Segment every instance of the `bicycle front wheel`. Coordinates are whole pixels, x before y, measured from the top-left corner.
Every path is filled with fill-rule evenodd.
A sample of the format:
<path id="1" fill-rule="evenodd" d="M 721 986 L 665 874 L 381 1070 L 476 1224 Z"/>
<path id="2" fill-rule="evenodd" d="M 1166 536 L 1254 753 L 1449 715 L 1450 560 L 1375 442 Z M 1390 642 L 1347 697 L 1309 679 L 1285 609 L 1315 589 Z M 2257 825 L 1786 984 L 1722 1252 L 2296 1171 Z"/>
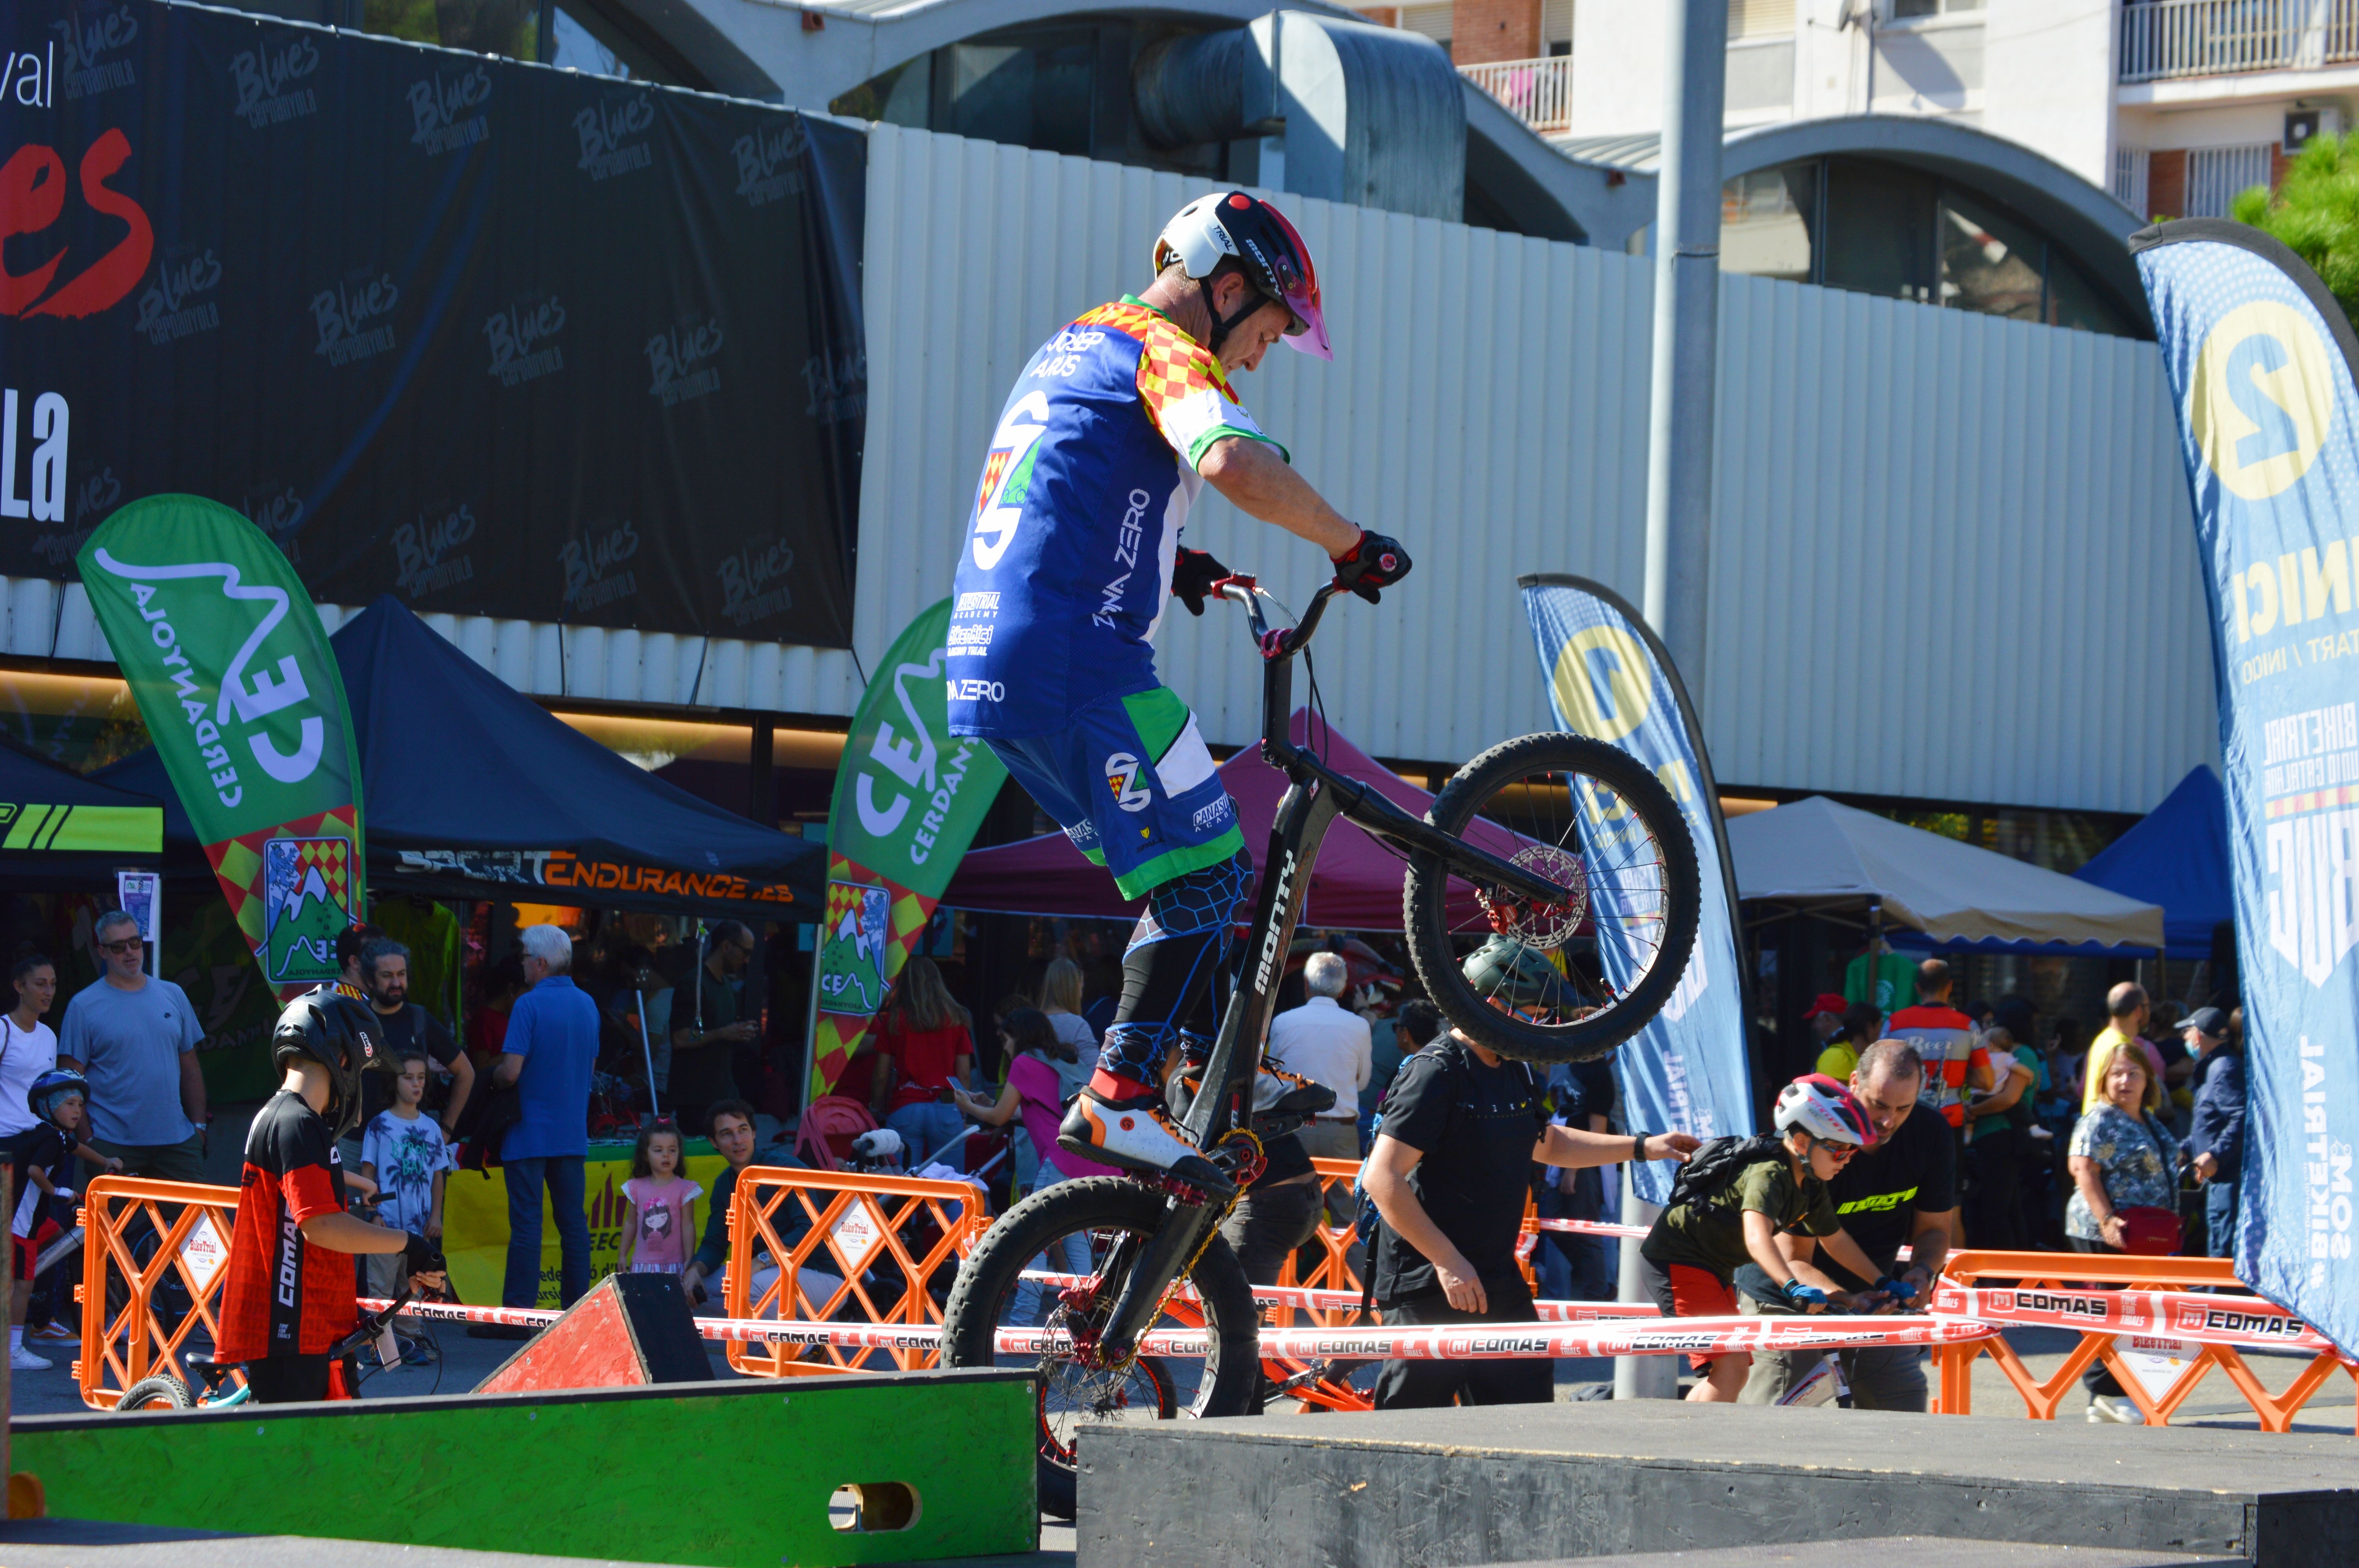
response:
<path id="1" fill-rule="evenodd" d="M 1193 1287 L 1212 1347 L 1201 1364 L 1137 1357 L 1123 1366 L 1103 1366 L 1077 1354 L 1069 1339 L 1087 1336 L 1111 1310 L 1122 1282 L 1105 1273 L 1110 1256 L 1121 1239 L 1152 1237 L 1169 1213 L 1166 1199 L 1127 1178 L 1063 1180 L 1029 1196 L 998 1220 L 962 1267 L 944 1312 L 942 1364 L 951 1367 L 1025 1367 L 1040 1372 L 1038 1465 L 1040 1507 L 1054 1516 L 1073 1518 L 1077 1478 L 1077 1430 L 1083 1422 L 1169 1419 L 1176 1411 L 1196 1416 L 1245 1414 L 1260 1375 L 1257 1313 L 1244 1271 L 1224 1242 L 1215 1235 L 1185 1278 Z M 1001 1329 L 1046 1330 L 1066 1341 L 1060 1347 L 1019 1354 L 998 1350 Z M 1043 1272 L 1082 1279 L 1077 1288 L 1024 1277 Z M 1165 1316 L 1157 1326 L 1191 1327 L 1190 1318 Z"/>
<path id="2" fill-rule="evenodd" d="M 1696 853 L 1682 814 L 1659 779 L 1626 752 L 1583 736 L 1532 734 L 1493 747 L 1462 768 L 1436 797 L 1427 820 L 1445 832 L 1568 889 L 1566 900 L 1543 904 L 1504 891 L 1438 853 L 1412 853 L 1405 885 L 1405 921 L 1412 962 L 1430 998 L 1462 1035 L 1504 1055 L 1540 1063 L 1577 1062 L 1602 1057 L 1662 1011 L 1680 982 L 1694 940 L 1701 904 Z M 1461 965 L 1471 952 L 1495 935 L 1512 943 L 1518 959 L 1534 953 L 1561 978 L 1535 1003 L 1529 986 L 1513 995 L 1499 980 L 1516 965 L 1495 965 L 1483 984 L 1469 979 Z"/>

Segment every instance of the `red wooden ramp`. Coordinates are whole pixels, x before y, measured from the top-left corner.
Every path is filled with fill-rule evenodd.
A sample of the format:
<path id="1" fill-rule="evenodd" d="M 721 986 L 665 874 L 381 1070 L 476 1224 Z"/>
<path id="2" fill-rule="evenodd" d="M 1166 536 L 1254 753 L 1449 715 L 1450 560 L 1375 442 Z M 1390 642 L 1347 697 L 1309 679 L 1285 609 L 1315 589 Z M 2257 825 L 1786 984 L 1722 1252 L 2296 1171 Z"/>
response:
<path id="1" fill-rule="evenodd" d="M 474 1391 L 480 1394 L 629 1387 L 710 1380 L 714 1376 L 688 1304 L 674 1276 L 654 1274 L 609 1275 L 495 1371 Z"/>

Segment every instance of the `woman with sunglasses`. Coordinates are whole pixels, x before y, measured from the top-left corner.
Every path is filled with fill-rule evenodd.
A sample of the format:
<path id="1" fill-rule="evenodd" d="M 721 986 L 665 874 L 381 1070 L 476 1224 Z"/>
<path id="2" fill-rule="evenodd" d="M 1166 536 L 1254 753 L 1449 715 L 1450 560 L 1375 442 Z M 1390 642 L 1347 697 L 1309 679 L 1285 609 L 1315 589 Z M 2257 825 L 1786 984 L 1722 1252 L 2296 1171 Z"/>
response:
<path id="1" fill-rule="evenodd" d="M 1666 1316 L 1734 1318 L 1739 1311 L 1733 1286 L 1734 1271 L 1748 1261 L 1756 1264 L 1796 1312 L 1823 1312 L 1836 1290 L 1832 1281 L 1809 1264 L 1790 1262 L 1776 1245 L 1777 1233 L 1796 1227 L 1819 1238 L 1833 1260 L 1864 1279 L 1881 1273 L 1841 1227 L 1826 1185 L 1853 1156 L 1875 1140 L 1872 1122 L 1850 1089 L 1832 1078 L 1814 1074 L 1798 1078 L 1779 1093 L 1776 1112 L 1777 1138 L 1715 1140 L 1698 1152 L 1640 1249 L 1651 1293 Z M 1704 1374 L 1687 1397 L 1697 1402 L 1734 1402 L 1752 1367 L 1749 1354 L 1732 1351 L 1690 1354 L 1690 1368 Z"/>

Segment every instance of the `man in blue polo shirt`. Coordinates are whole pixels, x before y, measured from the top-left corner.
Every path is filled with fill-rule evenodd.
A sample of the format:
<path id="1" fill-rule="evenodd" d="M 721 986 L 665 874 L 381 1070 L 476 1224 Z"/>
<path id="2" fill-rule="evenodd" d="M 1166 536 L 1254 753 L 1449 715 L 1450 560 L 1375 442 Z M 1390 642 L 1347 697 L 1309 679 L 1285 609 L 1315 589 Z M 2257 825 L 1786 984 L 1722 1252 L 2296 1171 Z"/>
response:
<path id="1" fill-rule="evenodd" d="M 529 989 L 514 1003 L 494 1077 L 496 1084 L 515 1087 L 519 1099 L 519 1119 L 506 1132 L 502 1148 L 510 1232 L 502 1302 L 510 1307 L 537 1307 L 541 1276 L 541 1209 L 544 1186 L 554 1215 L 561 1249 L 560 1303 L 570 1307 L 589 1287 L 591 1244 L 584 1199 L 588 1108 L 600 1031 L 596 1004 L 569 977 L 573 946 L 566 932 L 555 925 L 537 925 L 520 932 L 523 970 Z"/>

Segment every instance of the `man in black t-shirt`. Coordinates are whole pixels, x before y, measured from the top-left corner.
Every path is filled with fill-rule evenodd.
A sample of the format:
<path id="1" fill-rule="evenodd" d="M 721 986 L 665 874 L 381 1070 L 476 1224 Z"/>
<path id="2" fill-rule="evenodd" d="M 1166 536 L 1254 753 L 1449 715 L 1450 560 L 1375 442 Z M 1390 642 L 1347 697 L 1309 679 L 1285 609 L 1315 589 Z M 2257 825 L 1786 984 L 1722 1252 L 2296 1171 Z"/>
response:
<path id="1" fill-rule="evenodd" d="M 1549 1123 L 1541 1077 L 1528 1064 L 1504 1059 L 1451 1030 L 1405 1063 L 1383 1102 L 1381 1129 L 1364 1168 L 1363 1185 L 1383 1218 L 1371 1265 L 1373 1292 L 1386 1325 L 1532 1321 L 1535 1307 L 1515 1256 L 1533 1162 L 1575 1170 L 1634 1159 L 1683 1159 L 1698 1141 L 1680 1133 L 1617 1137 Z M 1545 1402 L 1554 1399 L 1552 1362 L 1538 1359 L 1452 1361 L 1396 1359 L 1386 1362 L 1375 1392 L 1379 1409 L 1440 1407 L 1461 1396 L 1469 1404 Z M 1498 1006 L 1553 1008 L 1562 980 L 1537 952 L 1496 937 L 1466 961 L 1468 978 Z"/>
<path id="2" fill-rule="evenodd" d="M 447 1100 L 438 1114 L 446 1140 L 454 1137 L 460 1116 L 473 1091 L 474 1070 L 447 1027 L 429 1011 L 408 1000 L 409 949 L 404 945 L 381 936 L 366 944 L 357 957 L 364 989 L 386 1040 L 387 1055 L 397 1061 L 409 1054 L 424 1055 L 433 1064 L 431 1071 L 449 1075 L 452 1080 Z M 392 1104 L 390 1087 L 378 1081 L 386 1075 L 369 1074 L 364 1079 L 363 1127 Z"/>
<path id="3" fill-rule="evenodd" d="M 1909 1267 L 1897 1277 L 1917 1293 L 1904 1302 L 1887 1298 L 1829 1257 L 1816 1257 L 1816 1238 L 1795 1232 L 1778 1236 L 1777 1245 L 1788 1260 L 1810 1262 L 1849 1294 L 1841 1303 L 1849 1311 L 1922 1310 L 1948 1250 L 1947 1212 L 1956 1206 L 1956 1137 L 1938 1114 L 1915 1114 L 1924 1068 L 1915 1048 L 1903 1040 L 1885 1038 L 1864 1050 L 1849 1086 L 1877 1129 L 1877 1142 L 1854 1158 L 1828 1185 L 1843 1228 L 1881 1271 L 1893 1274 L 1900 1247 L 1911 1247 Z M 1926 1411 L 1929 1393 L 1921 1346 L 1872 1346 L 1838 1353 L 1856 1408 Z M 1756 1351 L 1739 1403 L 1775 1404 L 1818 1368 L 1822 1351 Z M 1740 1311 L 1751 1315 L 1783 1315 L 1791 1312 L 1758 1268 L 1748 1265 L 1736 1272 Z"/>

